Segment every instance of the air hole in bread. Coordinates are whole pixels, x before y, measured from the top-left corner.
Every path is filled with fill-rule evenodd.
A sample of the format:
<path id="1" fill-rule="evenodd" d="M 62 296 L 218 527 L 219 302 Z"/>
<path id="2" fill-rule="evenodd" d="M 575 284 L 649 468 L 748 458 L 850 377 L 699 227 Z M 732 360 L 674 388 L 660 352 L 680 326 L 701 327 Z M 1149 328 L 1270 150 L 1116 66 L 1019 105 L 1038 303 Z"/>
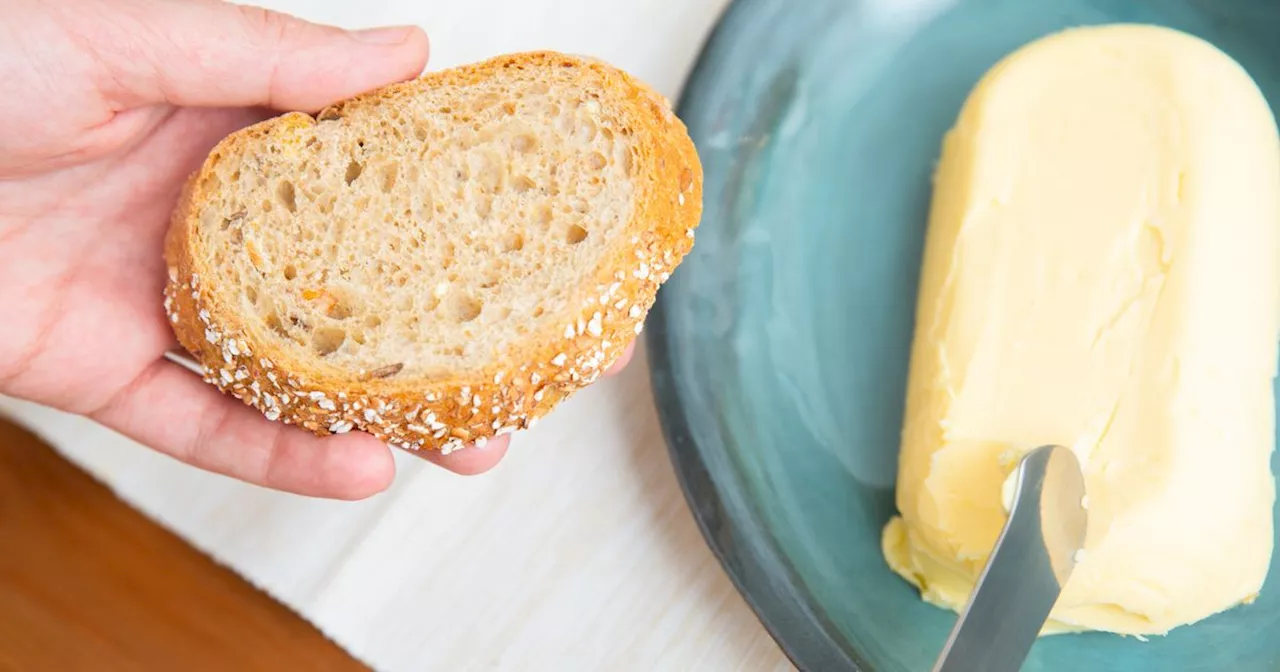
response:
<path id="1" fill-rule="evenodd" d="M 289 333 L 283 324 L 277 312 L 273 309 L 266 313 L 263 319 L 268 328 L 281 337 L 289 337 Z"/>
<path id="2" fill-rule="evenodd" d="M 322 357 L 330 355 L 337 351 L 343 344 L 347 337 L 346 331 L 342 329 L 327 327 L 322 327 L 314 331 L 312 335 L 312 346 L 316 353 Z"/>
<path id="3" fill-rule="evenodd" d="M 283 276 L 286 280 L 294 280 L 297 276 L 297 270 L 295 264 L 286 264 L 282 270 Z"/>
<path id="4" fill-rule="evenodd" d="M 352 311 L 349 303 L 340 295 L 332 295 L 333 299 L 332 303 L 326 313 L 329 317 L 338 320 L 345 320 L 351 317 Z"/>
<path id="5" fill-rule="evenodd" d="M 241 211 L 230 216 L 222 218 L 219 227 L 219 231 L 227 231 L 234 224 L 238 225 L 245 213 Z"/>
<path id="6" fill-rule="evenodd" d="M 501 251 L 508 252 L 518 251 L 522 249 L 524 245 L 524 238 L 519 232 L 509 232 L 502 237 L 501 241 Z"/>
<path id="7" fill-rule="evenodd" d="M 536 188 L 536 184 L 530 177 L 523 175 L 515 177 L 512 181 L 512 186 L 517 193 L 523 193 Z"/>
<path id="8" fill-rule="evenodd" d="M 359 177 L 363 171 L 363 167 L 361 163 L 353 159 L 348 164 L 346 168 L 344 179 L 347 185 L 350 185 Z"/>
<path id="9" fill-rule="evenodd" d="M 529 153 L 535 150 L 538 143 L 536 138 L 532 134 L 523 133 L 514 136 L 511 142 L 514 150 L 521 153 Z"/>
<path id="10" fill-rule="evenodd" d="M 392 191 L 396 183 L 398 175 L 398 164 L 391 163 L 383 166 L 380 170 L 380 187 L 384 194 Z"/>
<path id="11" fill-rule="evenodd" d="M 459 291 L 451 294 L 448 298 L 445 307 L 447 317 L 456 322 L 470 322 L 479 316 L 482 310 L 482 303 L 464 292 Z"/>
<path id="12" fill-rule="evenodd" d="M 481 187 L 486 193 L 495 194 L 501 190 L 505 179 L 505 170 L 500 161 L 494 157 L 485 157 L 477 173 L 477 180 Z"/>
<path id="13" fill-rule="evenodd" d="M 296 213 L 297 208 L 296 203 L 296 195 L 293 183 L 287 180 L 279 182 L 276 192 L 277 197 L 283 207 L 291 213 Z"/>
<path id="14" fill-rule="evenodd" d="M 587 238 L 588 234 L 587 230 L 581 226 L 576 224 L 571 224 L 567 229 L 565 235 L 565 241 L 570 244 L 575 245 L 581 243 Z"/>
<path id="15" fill-rule="evenodd" d="M 564 115 L 560 115 L 557 121 L 557 128 L 562 135 L 567 136 L 573 136 L 575 129 L 575 121 L 572 114 L 566 114 Z"/>
<path id="16" fill-rule="evenodd" d="M 270 212 L 273 208 L 273 203 L 269 200 L 263 200 L 260 204 L 260 208 L 265 212 Z"/>
<path id="17" fill-rule="evenodd" d="M 588 157 L 587 162 L 590 168 L 594 170 L 601 170 L 607 166 L 607 160 L 600 152 L 592 152 Z"/>
<path id="18" fill-rule="evenodd" d="M 256 288 L 251 284 L 245 284 L 245 296 L 248 302 L 252 305 L 256 305 L 258 301 L 258 293 Z"/>

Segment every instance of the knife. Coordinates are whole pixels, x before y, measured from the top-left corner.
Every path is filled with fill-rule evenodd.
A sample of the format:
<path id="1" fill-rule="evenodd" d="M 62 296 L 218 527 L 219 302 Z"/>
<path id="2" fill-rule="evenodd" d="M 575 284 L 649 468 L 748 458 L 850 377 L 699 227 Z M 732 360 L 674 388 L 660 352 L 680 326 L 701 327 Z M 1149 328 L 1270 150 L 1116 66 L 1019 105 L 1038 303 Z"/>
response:
<path id="1" fill-rule="evenodd" d="M 1070 449 L 1049 444 L 1029 452 L 1020 460 L 1009 516 L 965 608 L 957 620 L 932 672 L 1016 672 L 1020 669 L 1075 566 L 1087 529 L 1084 479 L 1079 461 Z"/>

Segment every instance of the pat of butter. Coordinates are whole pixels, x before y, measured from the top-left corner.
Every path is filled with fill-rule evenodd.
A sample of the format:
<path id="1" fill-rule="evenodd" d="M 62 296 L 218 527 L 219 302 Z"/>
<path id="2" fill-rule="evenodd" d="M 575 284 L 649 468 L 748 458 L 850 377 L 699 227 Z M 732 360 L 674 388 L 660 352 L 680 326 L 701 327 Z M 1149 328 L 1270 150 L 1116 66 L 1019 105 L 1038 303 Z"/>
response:
<path id="1" fill-rule="evenodd" d="M 1280 314 L 1280 143 L 1271 111 L 1250 77 L 1228 56 L 1196 37 L 1157 27 L 1122 25 L 1073 29 L 1029 44 L 997 64 L 973 91 L 945 142 L 937 173 L 920 288 L 898 477 L 898 515 L 885 528 L 882 547 L 891 568 L 917 586 L 928 602 L 961 610 L 1005 520 L 1006 481 L 1024 451 L 1049 443 L 1072 447 L 1085 467 L 1089 518 L 1085 561 L 1074 572 L 1044 631 L 1099 630 L 1136 635 L 1159 634 L 1251 600 L 1264 583 L 1273 547 L 1273 393 Z"/>

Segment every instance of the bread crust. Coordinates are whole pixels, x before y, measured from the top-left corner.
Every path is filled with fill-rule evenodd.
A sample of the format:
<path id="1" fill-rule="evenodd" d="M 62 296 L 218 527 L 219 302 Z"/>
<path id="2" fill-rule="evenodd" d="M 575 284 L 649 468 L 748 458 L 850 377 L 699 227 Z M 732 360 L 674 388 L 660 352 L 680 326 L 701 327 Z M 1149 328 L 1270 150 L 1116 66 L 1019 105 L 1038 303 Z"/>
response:
<path id="1" fill-rule="evenodd" d="M 293 111 L 233 133 L 218 144 L 187 182 L 172 216 L 164 251 L 169 273 L 163 304 L 179 343 L 205 368 L 204 380 L 277 421 L 299 426 L 318 435 L 363 430 L 394 446 L 411 450 L 437 450 L 446 453 L 468 444 L 482 445 L 495 436 L 531 427 L 552 408 L 598 378 L 638 335 L 660 286 L 691 249 L 702 208 L 702 169 L 693 143 L 666 99 L 627 73 L 599 61 L 548 51 L 511 54 L 426 75 L 350 98 L 313 116 Z M 197 226 L 201 206 L 210 198 L 212 168 L 225 157 L 248 154 L 268 138 L 279 143 L 290 130 L 322 123 L 343 123 L 344 114 L 355 107 L 392 105 L 426 88 L 479 83 L 505 68 L 571 68 L 584 85 L 601 91 L 600 102 L 634 143 L 633 163 L 634 207 L 631 217 L 605 253 L 592 280 L 576 289 L 576 309 L 525 338 L 521 343 L 477 371 L 429 378 L 387 375 L 385 371 L 354 372 L 319 361 L 308 361 L 282 348 L 219 297 L 218 287 L 210 287 L 209 256 L 202 254 Z"/>

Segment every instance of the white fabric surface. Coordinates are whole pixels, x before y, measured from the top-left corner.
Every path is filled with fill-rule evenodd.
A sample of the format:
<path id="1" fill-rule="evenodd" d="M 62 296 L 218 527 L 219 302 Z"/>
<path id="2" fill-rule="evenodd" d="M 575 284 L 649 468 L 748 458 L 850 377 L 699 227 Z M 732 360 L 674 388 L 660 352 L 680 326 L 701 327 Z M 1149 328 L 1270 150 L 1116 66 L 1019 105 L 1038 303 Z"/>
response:
<path id="1" fill-rule="evenodd" d="M 789 665 L 731 586 L 699 535 L 669 466 L 650 396 L 643 352 L 624 376 L 600 383 L 554 412 L 536 431 L 517 435 L 508 459 L 495 472 L 476 478 L 455 477 L 407 455 L 398 455 L 398 479 L 390 491 L 365 501 L 345 504 L 276 493 L 192 469 L 150 451 L 84 420 L 3 397 L 0 410 L 33 429 L 135 506 L 303 615 L 352 654 L 377 670 L 789 670 Z M 673 98 L 726 0 L 366 0 L 273 0 L 260 4 L 348 27 L 416 22 L 432 36 L 432 70 L 505 52 L 543 48 L 598 56 L 626 68 Z"/>

